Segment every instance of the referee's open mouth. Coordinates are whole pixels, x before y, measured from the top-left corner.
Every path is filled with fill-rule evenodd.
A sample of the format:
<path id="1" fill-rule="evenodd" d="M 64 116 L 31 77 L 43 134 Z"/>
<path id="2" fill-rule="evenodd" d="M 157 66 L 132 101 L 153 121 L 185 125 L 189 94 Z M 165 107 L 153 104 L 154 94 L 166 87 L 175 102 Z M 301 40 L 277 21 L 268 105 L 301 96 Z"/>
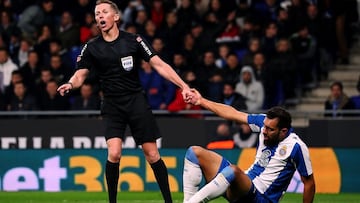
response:
<path id="1" fill-rule="evenodd" d="M 106 26 L 106 22 L 103 20 L 102 19 L 99 23 L 101 28 L 104 28 Z"/>

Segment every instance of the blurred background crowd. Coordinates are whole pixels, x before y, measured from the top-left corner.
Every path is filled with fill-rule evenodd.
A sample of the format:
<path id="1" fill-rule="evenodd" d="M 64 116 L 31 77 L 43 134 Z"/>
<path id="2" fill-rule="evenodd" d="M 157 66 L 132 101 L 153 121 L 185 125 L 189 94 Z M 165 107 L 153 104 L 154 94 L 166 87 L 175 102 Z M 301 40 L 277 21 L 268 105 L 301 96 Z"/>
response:
<path id="1" fill-rule="evenodd" d="M 294 106 L 302 96 L 328 77 L 328 72 L 337 64 L 349 64 L 349 53 L 354 35 L 357 31 L 358 13 L 356 0 L 195 0 L 122 0 L 116 2 L 122 12 L 122 18 L 119 26 L 126 31 L 140 34 L 151 43 L 162 59 L 169 63 L 190 86 L 196 88 L 207 98 L 233 106 L 238 109 L 250 111 L 262 110 L 277 105 Z M 94 18 L 95 0 L 0 0 L 0 110 L 5 111 L 32 110 L 99 110 L 101 102 L 101 93 L 97 84 L 96 73 L 92 73 L 83 86 L 66 97 L 62 97 L 56 93 L 57 86 L 67 81 L 75 69 L 76 58 L 85 42 L 99 34 Z M 200 109 L 183 102 L 179 90 L 172 84 L 165 80 L 144 61 L 139 75 L 152 109 L 174 112 L 187 109 Z M 349 108 L 357 107 L 354 102 Z M 197 117 L 202 115 L 188 115 Z"/>

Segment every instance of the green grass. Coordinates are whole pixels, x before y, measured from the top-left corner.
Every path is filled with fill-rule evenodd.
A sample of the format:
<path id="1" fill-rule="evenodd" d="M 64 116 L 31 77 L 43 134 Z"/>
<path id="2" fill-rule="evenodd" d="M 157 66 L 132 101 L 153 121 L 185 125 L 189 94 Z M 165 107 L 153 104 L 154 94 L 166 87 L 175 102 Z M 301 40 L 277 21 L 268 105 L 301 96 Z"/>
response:
<path id="1" fill-rule="evenodd" d="M 107 194 L 103 192 L 55 192 L 51 193 L 39 192 L 0 192 L 0 203 L 107 203 Z M 131 203 L 163 203 L 160 193 L 156 192 L 120 192 L 118 195 L 118 202 Z M 314 203 L 360 203 L 360 193 L 354 194 L 350 193 L 348 194 L 316 194 Z M 284 197 L 281 203 L 295 203 L 302 202 L 302 194 L 287 193 Z M 173 193 L 174 203 L 182 203 L 182 193 Z M 219 198 L 217 199 L 210 202 L 212 203 L 226 203 L 225 199 Z"/>

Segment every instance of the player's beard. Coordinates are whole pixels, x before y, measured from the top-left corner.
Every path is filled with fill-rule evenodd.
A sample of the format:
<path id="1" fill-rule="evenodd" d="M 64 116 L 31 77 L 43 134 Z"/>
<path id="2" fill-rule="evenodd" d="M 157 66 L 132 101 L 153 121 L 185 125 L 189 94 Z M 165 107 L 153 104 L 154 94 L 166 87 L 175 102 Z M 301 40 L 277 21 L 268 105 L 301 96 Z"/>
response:
<path id="1" fill-rule="evenodd" d="M 265 137 L 267 137 L 267 139 L 264 139 L 264 145 L 267 146 L 276 146 L 279 142 L 280 130 L 278 133 L 271 136 L 268 136 L 264 134 Z"/>

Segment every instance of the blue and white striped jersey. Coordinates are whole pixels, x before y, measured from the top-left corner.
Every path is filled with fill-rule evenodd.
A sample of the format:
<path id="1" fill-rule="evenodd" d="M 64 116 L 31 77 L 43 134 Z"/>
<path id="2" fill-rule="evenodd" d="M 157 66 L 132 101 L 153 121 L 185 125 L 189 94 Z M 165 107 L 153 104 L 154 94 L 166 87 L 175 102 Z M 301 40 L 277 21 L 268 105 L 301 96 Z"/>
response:
<path id="1" fill-rule="evenodd" d="M 304 142 L 294 133 L 290 131 L 287 137 L 276 146 L 264 146 L 264 136 L 262 132 L 263 122 L 266 116 L 266 115 L 261 114 L 248 115 L 248 122 L 251 128 L 255 132 L 260 132 L 259 137 L 259 143 L 257 148 L 255 160 L 249 169 L 244 172 L 249 176 L 257 190 L 273 202 L 278 202 L 279 200 L 285 192 L 290 182 L 295 171 L 297 170 L 301 176 L 308 176 L 313 173 L 308 149 Z"/>

